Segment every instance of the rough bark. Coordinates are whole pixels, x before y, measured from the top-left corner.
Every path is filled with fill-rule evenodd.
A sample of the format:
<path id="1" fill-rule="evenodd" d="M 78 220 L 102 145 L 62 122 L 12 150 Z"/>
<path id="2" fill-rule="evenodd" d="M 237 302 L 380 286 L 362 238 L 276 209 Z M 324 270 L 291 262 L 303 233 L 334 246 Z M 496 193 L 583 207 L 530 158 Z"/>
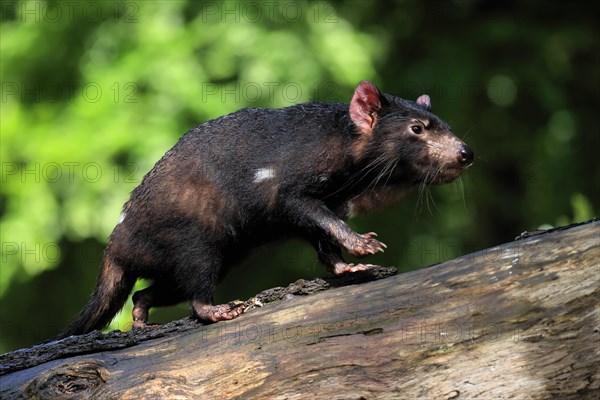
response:
<path id="1" fill-rule="evenodd" d="M 52 398 L 189 399 L 270 398 L 276 399 L 317 398 L 335 399 L 412 398 L 439 399 L 575 399 L 600 397 L 599 361 L 600 335 L 598 310 L 600 291 L 600 221 L 542 233 L 521 235 L 517 241 L 467 255 L 442 264 L 392 277 L 394 270 L 384 268 L 342 277 L 297 282 L 287 287 L 264 292 L 247 303 L 265 306 L 253 309 L 235 320 L 204 326 L 188 319 L 141 333 L 95 333 L 44 344 L 0 356 L 0 398 Z"/>

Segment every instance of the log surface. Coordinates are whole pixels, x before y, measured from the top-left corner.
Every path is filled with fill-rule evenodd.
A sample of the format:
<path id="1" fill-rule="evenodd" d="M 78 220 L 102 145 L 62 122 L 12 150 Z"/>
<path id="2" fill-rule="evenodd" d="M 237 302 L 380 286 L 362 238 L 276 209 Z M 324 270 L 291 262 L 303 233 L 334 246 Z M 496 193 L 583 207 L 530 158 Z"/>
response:
<path id="1" fill-rule="evenodd" d="M 95 333 L 44 344 L 0 356 L 0 398 L 232 399 L 237 398 L 295 399 L 314 398 L 337 399 L 409 398 L 440 399 L 595 399 L 600 397 L 600 322 L 599 313 L 600 285 L 600 221 L 534 235 L 523 234 L 519 240 L 423 269 L 385 278 L 394 271 L 383 268 L 370 274 L 296 282 L 287 288 L 276 288 L 249 300 L 250 304 L 273 302 L 247 312 L 236 320 L 203 326 L 188 319 L 168 324 L 159 329 L 140 333 Z"/>

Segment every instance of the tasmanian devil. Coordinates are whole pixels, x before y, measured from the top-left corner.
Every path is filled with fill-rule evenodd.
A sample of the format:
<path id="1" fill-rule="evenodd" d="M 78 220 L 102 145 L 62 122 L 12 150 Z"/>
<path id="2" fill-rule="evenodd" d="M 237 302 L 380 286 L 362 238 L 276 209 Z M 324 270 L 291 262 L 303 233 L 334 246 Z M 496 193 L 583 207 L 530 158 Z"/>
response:
<path id="1" fill-rule="evenodd" d="M 361 257 L 383 251 L 386 246 L 375 238 L 375 233 L 357 234 L 343 221 L 348 217 L 384 206 L 400 198 L 411 188 L 454 181 L 472 162 L 474 153 L 451 132 L 449 125 L 430 112 L 430 96 L 422 95 L 414 102 L 380 92 L 371 82 L 363 81 L 357 87 L 349 105 L 311 102 L 280 109 L 244 109 L 204 123 L 190 130 L 157 163 L 132 193 L 106 246 L 96 286 L 87 305 L 61 336 L 86 333 L 104 327 L 124 304 L 137 278 L 149 278 L 153 283 L 149 287 L 133 294 L 134 328 L 146 327 L 149 308 L 189 301 L 192 314 L 204 323 L 233 319 L 245 310 L 237 304 L 212 305 L 213 290 L 221 277 L 253 247 L 281 237 L 294 236 L 306 239 L 314 246 L 320 261 L 335 275 L 367 269 L 370 265 L 346 263 L 342 257 L 342 248 L 355 257 Z"/>

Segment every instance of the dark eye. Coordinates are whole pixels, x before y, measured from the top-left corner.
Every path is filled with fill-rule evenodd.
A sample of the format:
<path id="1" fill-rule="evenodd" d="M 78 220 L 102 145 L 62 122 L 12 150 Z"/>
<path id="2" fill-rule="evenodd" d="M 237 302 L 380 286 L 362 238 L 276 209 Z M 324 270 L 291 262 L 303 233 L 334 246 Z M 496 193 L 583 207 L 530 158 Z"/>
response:
<path id="1" fill-rule="evenodd" d="M 422 132 L 422 127 L 419 125 L 414 125 L 410 127 L 411 131 L 416 134 L 421 134 Z"/>

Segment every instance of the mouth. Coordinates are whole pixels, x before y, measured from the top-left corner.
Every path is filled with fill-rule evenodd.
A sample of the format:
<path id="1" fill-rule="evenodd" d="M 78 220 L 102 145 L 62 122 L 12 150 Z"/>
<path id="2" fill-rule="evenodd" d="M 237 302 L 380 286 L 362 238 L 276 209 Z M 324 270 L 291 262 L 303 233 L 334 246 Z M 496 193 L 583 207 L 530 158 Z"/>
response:
<path id="1" fill-rule="evenodd" d="M 464 166 L 449 166 L 443 169 L 437 174 L 433 178 L 430 184 L 444 184 L 449 183 L 453 181 L 459 177 L 471 164 Z"/>

